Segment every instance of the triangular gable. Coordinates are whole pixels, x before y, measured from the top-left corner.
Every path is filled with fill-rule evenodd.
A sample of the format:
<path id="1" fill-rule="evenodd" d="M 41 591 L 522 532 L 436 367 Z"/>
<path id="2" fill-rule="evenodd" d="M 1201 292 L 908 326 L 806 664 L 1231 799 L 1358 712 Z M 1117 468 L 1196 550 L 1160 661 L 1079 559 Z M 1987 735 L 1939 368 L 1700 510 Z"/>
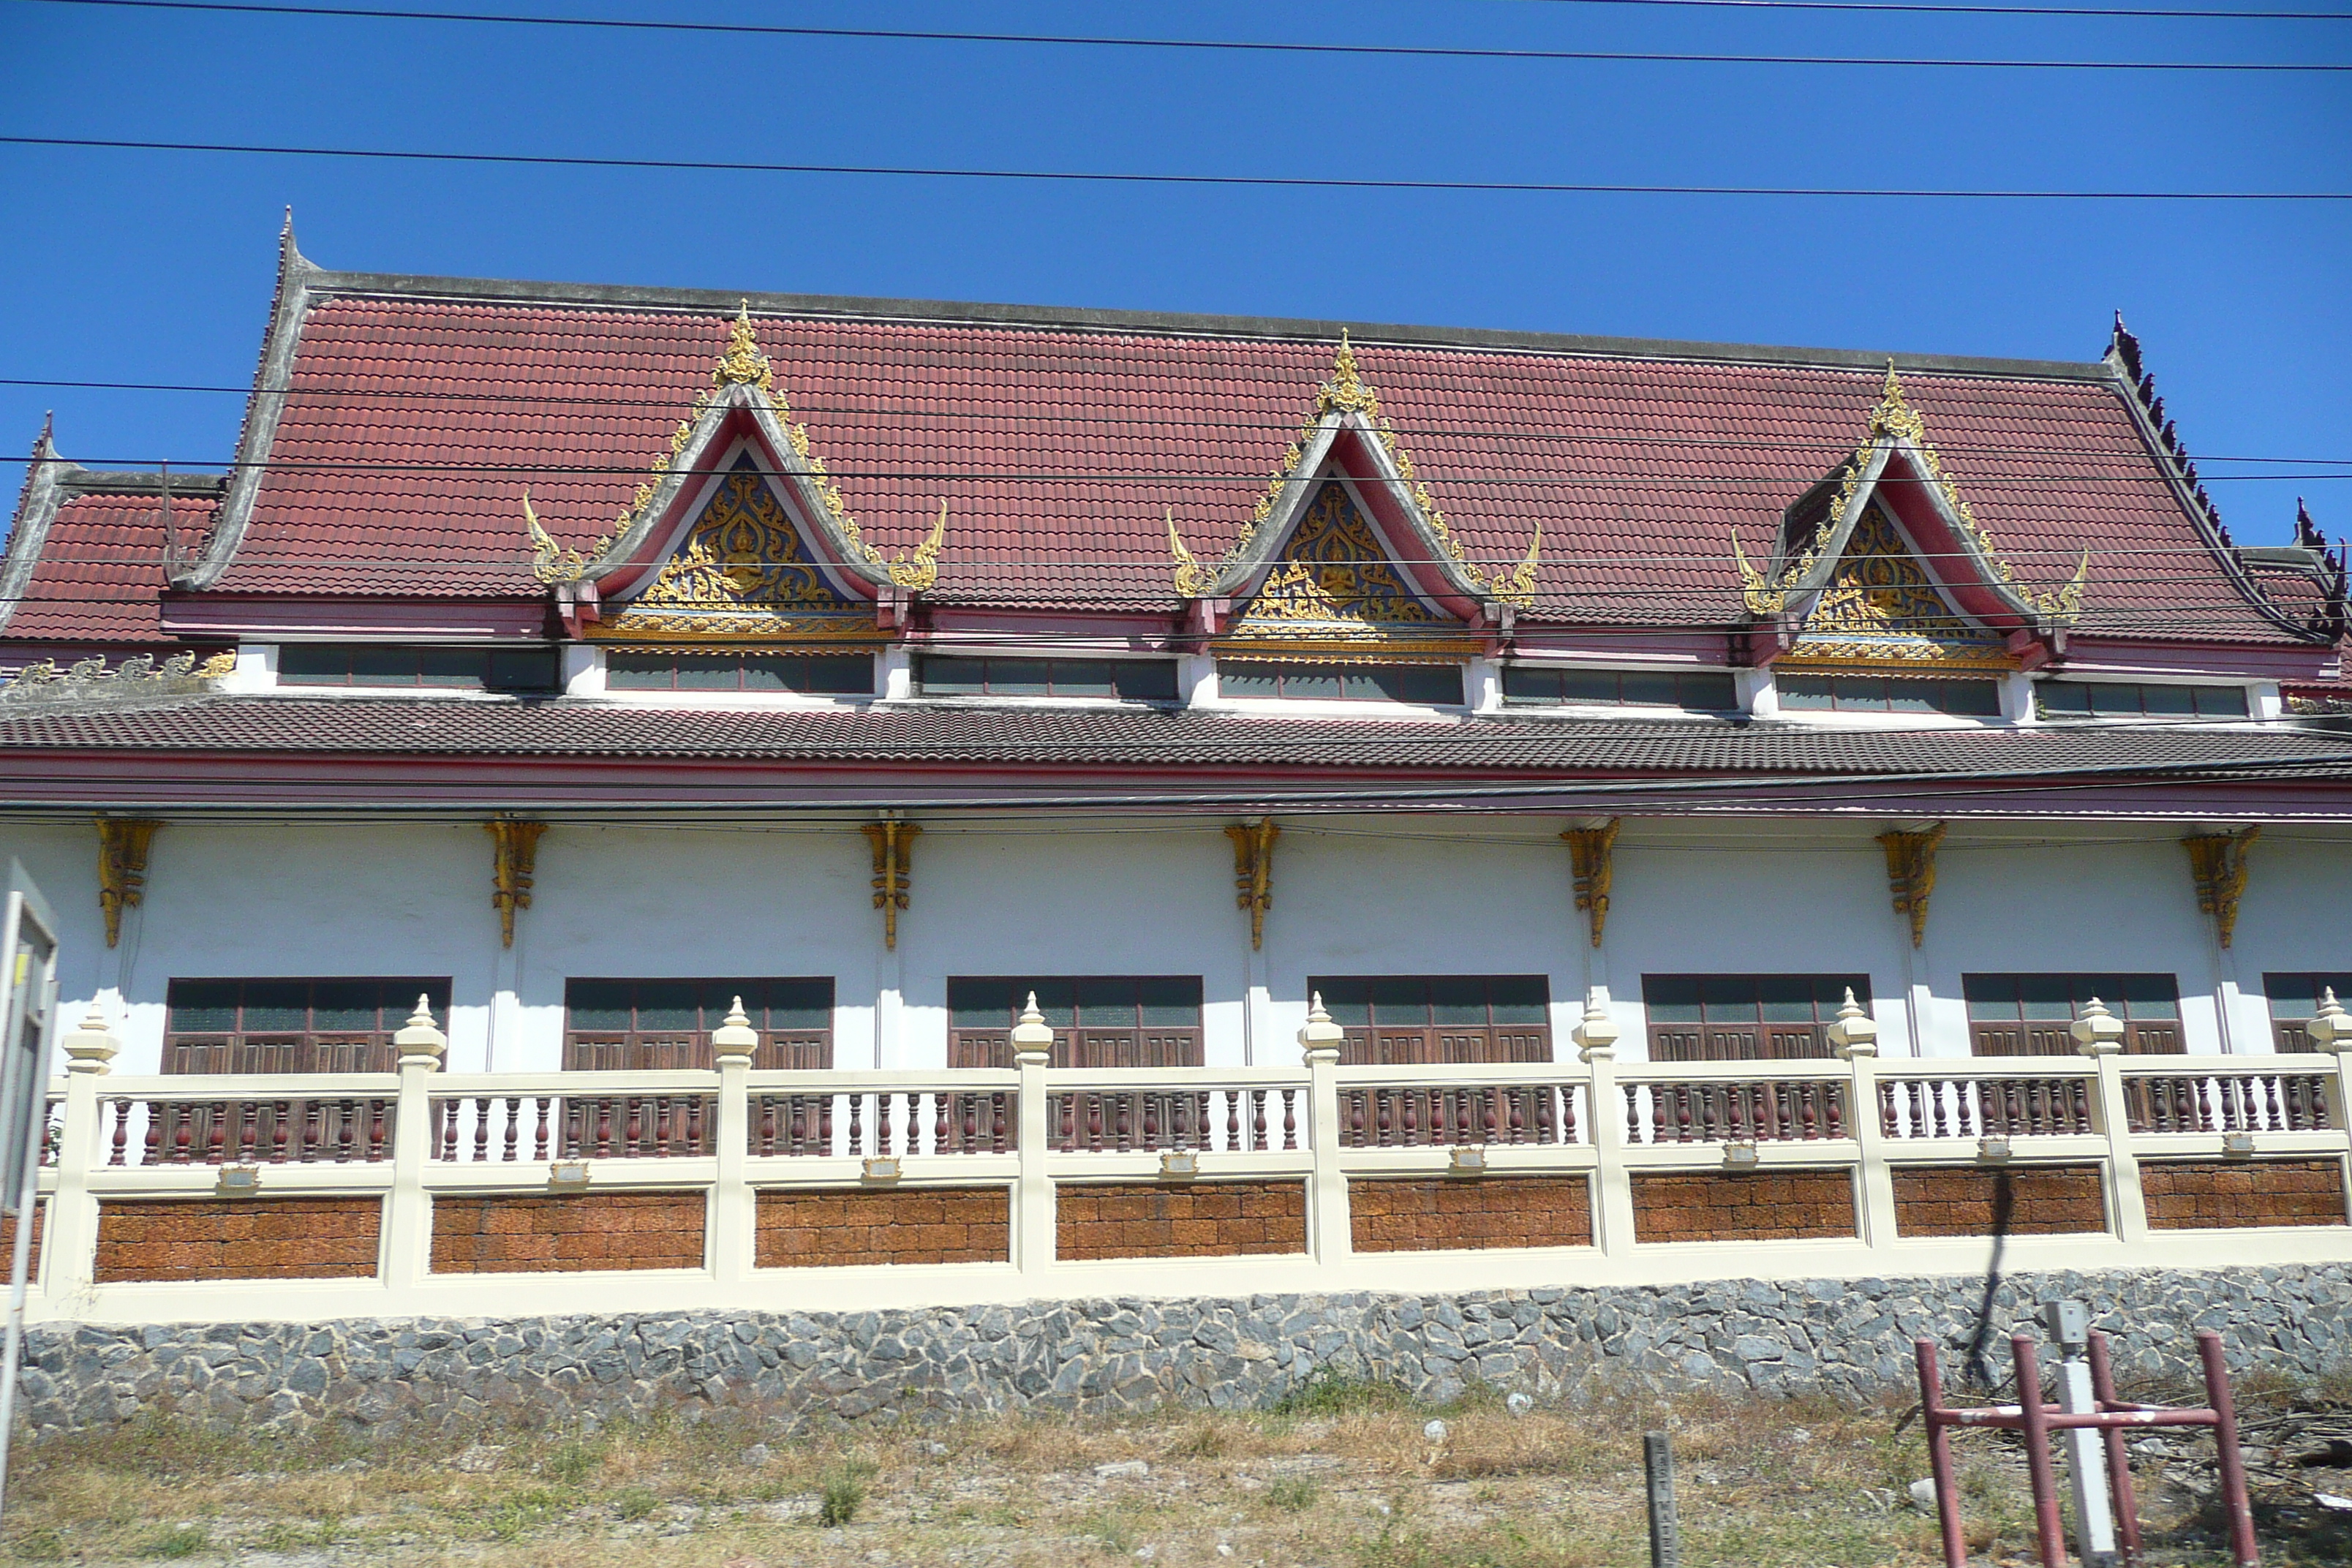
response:
<path id="1" fill-rule="evenodd" d="M 1194 559 L 1170 520 L 1169 533 L 1177 592 L 1195 603 L 1207 629 L 1216 634 L 1249 622 L 1252 642 L 1276 642 L 1285 634 L 1304 644 L 1356 643 L 1408 634 L 1412 627 L 1483 634 L 1533 604 L 1540 535 L 1513 571 L 1487 573 L 1467 558 L 1360 372 L 1352 346 L 1343 333 L 1331 376 L 1318 387 L 1315 405 L 1232 550 L 1213 566 Z M 1357 568 L 1358 583 L 1342 581 L 1348 567 Z"/>
<path id="2" fill-rule="evenodd" d="M 1876 614 L 1907 605 L 1905 615 L 1920 619 L 1916 640 L 1896 628 L 1882 628 L 1883 645 L 1874 657 L 1917 661 L 1934 657 L 1924 645 L 1953 642 L 1953 658 L 1974 663 L 1961 646 L 1997 638 L 2014 664 L 2032 668 L 2063 650 L 2064 633 L 2080 613 L 2088 569 L 2087 552 L 2070 579 L 2053 591 L 2037 591 L 2020 584 L 1945 469 L 1890 363 L 1882 397 L 1851 460 L 1789 508 L 1771 563 L 1758 570 L 1734 535 L 1734 553 L 1748 610 L 1776 626 L 1784 655 L 1808 632 L 1820 636 L 1868 625 Z M 1895 578 L 1916 579 L 1930 596 L 1902 598 Z M 1938 615 L 1968 629 L 1957 637 Z"/>
<path id="3" fill-rule="evenodd" d="M 603 637 L 627 635 L 604 607 L 634 598 L 645 613 L 699 611 L 706 636 L 793 636 L 783 629 L 715 631 L 730 608 L 751 618 L 797 620 L 864 605 L 868 631 L 889 621 L 893 605 L 934 584 L 946 520 L 945 506 L 929 538 L 910 554 L 890 559 L 867 542 L 801 423 L 795 422 L 745 308 L 739 314 L 710 382 L 610 531 L 587 551 L 566 550 L 546 532 L 523 498 L 537 576 L 553 589 L 568 621 Z M 730 554 L 754 536 L 763 554 L 753 560 Z M 683 621 L 658 635 L 692 635 Z M 711 560 L 687 559 L 697 549 Z"/>
<path id="4" fill-rule="evenodd" d="M 1874 501 L 1865 507 L 1790 647 L 1777 661 L 1783 665 L 1874 664 L 1890 662 L 2013 669 L 2019 662 L 2005 650 L 2003 637 L 1959 611 L 1946 596 L 1885 507 Z"/>

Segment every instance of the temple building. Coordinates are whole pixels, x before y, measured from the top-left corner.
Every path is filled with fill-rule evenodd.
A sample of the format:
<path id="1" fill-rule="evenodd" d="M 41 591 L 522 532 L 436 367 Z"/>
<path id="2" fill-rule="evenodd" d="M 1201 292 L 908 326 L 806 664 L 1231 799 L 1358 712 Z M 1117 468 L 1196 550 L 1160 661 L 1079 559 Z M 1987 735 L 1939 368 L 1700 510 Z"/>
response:
<path id="1" fill-rule="evenodd" d="M 333 273 L 303 258 L 289 230 L 257 377 L 227 474 L 87 471 L 42 432 L 0 570 L 0 840 L 67 912 L 67 1012 L 103 1001 L 139 1073 L 390 1071 L 394 1034 L 421 993 L 447 1025 L 451 1071 L 708 1068 L 712 1033 L 740 995 L 768 1069 L 993 1068 L 1032 991 L 1067 1067 L 1291 1064 L 1318 993 L 1362 1065 L 1552 1062 L 1591 1009 L 1615 1021 L 1628 1059 L 1726 1061 L 1820 1058 L 1849 991 L 1892 1056 L 2051 1055 L 2095 995 L 2141 1054 L 2298 1050 L 2325 989 L 2352 981 L 2345 552 L 2304 516 L 2290 547 L 2233 545 L 2120 321 L 2101 360 L 2037 363 L 1112 312 Z"/>

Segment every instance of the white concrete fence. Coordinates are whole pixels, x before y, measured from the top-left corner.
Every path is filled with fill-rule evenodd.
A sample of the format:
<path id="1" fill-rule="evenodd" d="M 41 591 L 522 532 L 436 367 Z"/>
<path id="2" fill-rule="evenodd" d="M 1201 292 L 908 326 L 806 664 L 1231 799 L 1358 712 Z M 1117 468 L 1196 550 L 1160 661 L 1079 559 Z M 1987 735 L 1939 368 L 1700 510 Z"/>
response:
<path id="1" fill-rule="evenodd" d="M 1596 1009 L 1576 1031 L 1577 1061 L 1524 1065 L 1339 1067 L 1340 1031 L 1316 1005 L 1299 1068 L 1057 1070 L 1047 1067 L 1052 1036 L 1033 1011 L 1014 1033 L 1014 1068 L 880 1072 L 753 1071 L 757 1037 L 739 1016 L 715 1035 L 717 1070 L 455 1075 L 440 1071 L 444 1038 L 422 1010 L 399 1035 L 396 1073 L 335 1077 L 114 1077 L 115 1041 L 96 1015 L 67 1039 L 40 1183 L 47 1215 L 33 1311 L 37 1320 L 132 1322 L 890 1306 L 1124 1295 L 1192 1296 L 1981 1273 L 1994 1248 L 1990 1237 L 1898 1235 L 1897 1172 L 2096 1167 L 2107 1217 L 2095 1234 L 2010 1236 L 2000 1246 L 2009 1268 L 2193 1267 L 2352 1259 L 2352 1229 L 2339 1224 L 2220 1229 L 2152 1228 L 2140 1185 L 2149 1161 L 2323 1161 L 2346 1181 L 2352 1022 L 2332 998 L 2311 1031 L 2326 1052 L 2244 1058 L 2117 1055 L 2122 1027 L 2094 1002 L 2076 1026 L 2074 1058 L 1880 1059 L 1871 1021 L 1848 1001 L 1828 1060 L 1681 1064 L 1617 1061 L 1614 1026 Z M 368 1279 L 99 1281 L 100 1208 L 150 1200 L 380 1197 L 379 1263 Z M 698 1192 L 708 1196 L 703 1268 L 604 1272 L 435 1274 L 432 1205 L 458 1197 L 550 1193 Z M 1010 1257 L 996 1263 L 756 1267 L 759 1193 L 1010 1188 Z M 1223 1181 L 1304 1184 L 1304 1252 L 1084 1261 L 1056 1258 L 1056 1191 L 1105 1182 L 1201 1189 Z M 1382 1178 L 1495 1182 L 1531 1175 L 1589 1182 L 1591 1245 L 1369 1252 L 1353 1246 L 1349 1184 Z M 1845 1172 L 1854 1197 L 1852 1236 L 1775 1240 L 1653 1240 L 1637 1237 L 1636 1187 L 1646 1175 L 1801 1171 Z"/>

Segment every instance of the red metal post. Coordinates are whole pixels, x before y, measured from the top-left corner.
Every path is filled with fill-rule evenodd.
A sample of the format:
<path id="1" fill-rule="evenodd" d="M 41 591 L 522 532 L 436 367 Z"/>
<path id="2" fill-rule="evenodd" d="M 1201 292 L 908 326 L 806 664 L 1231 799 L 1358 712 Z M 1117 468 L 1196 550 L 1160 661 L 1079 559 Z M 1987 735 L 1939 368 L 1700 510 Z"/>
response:
<path id="1" fill-rule="evenodd" d="M 1934 1342 L 1925 1338 L 1915 1342 L 1922 1405 L 1947 1568 L 1967 1568 L 1967 1552 L 1958 1513 L 1958 1497 L 1950 1448 L 1950 1434 L 1941 1397 L 1940 1370 Z"/>
<path id="2" fill-rule="evenodd" d="M 2135 1488 L 2127 1457 L 2126 1433 L 2118 1427 L 2107 1426 L 2102 1432 L 2111 1493 L 2117 1521 L 2119 1542 L 2126 1568 L 2135 1568 L 2140 1559 L 2141 1545 Z M 2088 1335 L 2088 1356 L 2095 1398 L 2101 1412 L 2113 1412 L 2118 1405 L 2114 1384 L 2106 1335 L 2095 1330 Z"/>
<path id="3" fill-rule="evenodd" d="M 2234 1407 L 2219 1333 L 2211 1330 L 2200 1330 L 2197 1336 L 2210 1405 L 2215 1415 L 2218 1466 L 2225 1505 L 2230 1514 L 2233 1561 L 2238 1568 L 2256 1568 L 2259 1558 L 2245 1475 L 2239 1448 Z"/>
<path id="4" fill-rule="evenodd" d="M 2036 1342 L 2029 1336 L 2017 1333 L 2011 1340 L 2021 1426 L 2026 1443 L 2028 1467 L 2035 1512 L 2040 1558 L 2045 1568 L 2065 1568 L 2068 1560 L 2049 1443 L 2048 1411 L 2042 1400 Z"/>

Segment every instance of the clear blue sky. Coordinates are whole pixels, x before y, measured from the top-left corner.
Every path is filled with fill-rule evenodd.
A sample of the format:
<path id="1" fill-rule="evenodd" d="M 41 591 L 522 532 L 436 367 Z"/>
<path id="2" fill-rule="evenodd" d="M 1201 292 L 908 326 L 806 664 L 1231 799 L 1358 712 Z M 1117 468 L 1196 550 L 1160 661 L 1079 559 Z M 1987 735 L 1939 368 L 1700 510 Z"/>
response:
<path id="1" fill-rule="evenodd" d="M 836 176 L 525 170 L 0 147 L 10 199 L 0 239 L 0 377 L 241 385 L 251 381 L 285 205 L 310 258 L 338 268 L 1388 321 L 1706 340 L 2089 360 L 2104 350 L 2111 310 L 2125 310 L 2193 453 L 2296 459 L 2263 480 L 2216 478 L 2211 487 L 2241 542 L 2284 539 L 2300 491 L 2332 535 L 2352 531 L 2352 204 L 2041 203 L 1130 189 Z M 786 40 L 121 10 L 0 0 L 0 133 L 832 163 L 1671 184 L 2352 190 L 2352 77 L 1281 58 L 974 44 Z M 2352 60 L 2352 23 L 1885 16 L 1496 0 L 1182 5 L 515 0 L 534 14 L 1555 48 L 2174 59 Z M 67 456 L 103 466 L 220 462 L 235 443 L 239 397 L 0 386 L 0 481 L 12 500 L 45 408 Z M 2209 475 L 2261 471 L 2208 459 Z"/>

